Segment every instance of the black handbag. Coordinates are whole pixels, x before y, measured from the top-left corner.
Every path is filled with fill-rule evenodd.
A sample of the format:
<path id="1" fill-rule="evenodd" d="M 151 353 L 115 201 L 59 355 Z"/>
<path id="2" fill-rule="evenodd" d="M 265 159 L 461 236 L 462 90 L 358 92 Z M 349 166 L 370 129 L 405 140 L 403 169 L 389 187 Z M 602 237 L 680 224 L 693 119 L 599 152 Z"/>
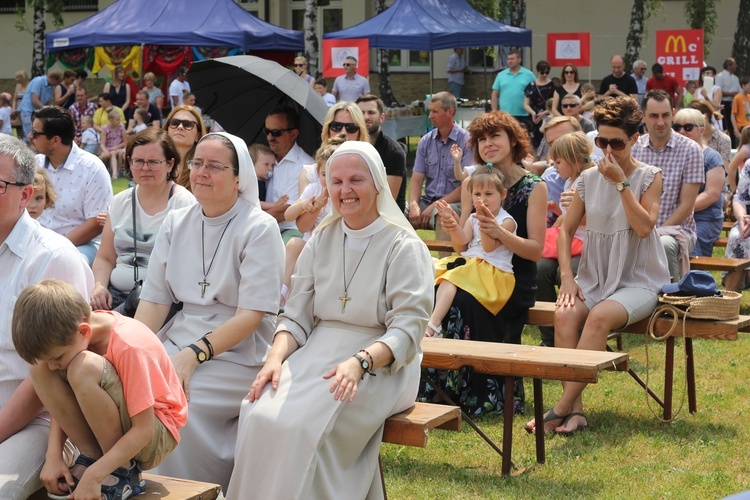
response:
<path id="1" fill-rule="evenodd" d="M 137 250 L 136 225 L 135 194 L 136 187 L 134 187 L 131 194 L 132 219 L 133 227 L 133 238 L 134 248 L 133 252 L 134 284 L 123 304 L 123 313 L 127 316 L 133 318 L 139 303 L 143 280 L 138 279 Z"/>

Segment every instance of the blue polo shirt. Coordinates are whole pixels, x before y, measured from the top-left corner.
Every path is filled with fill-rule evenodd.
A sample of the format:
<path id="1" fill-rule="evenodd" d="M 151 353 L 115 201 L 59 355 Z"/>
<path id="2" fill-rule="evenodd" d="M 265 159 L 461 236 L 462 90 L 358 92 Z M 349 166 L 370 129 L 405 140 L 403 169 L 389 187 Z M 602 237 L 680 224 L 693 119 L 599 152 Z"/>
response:
<path id="1" fill-rule="evenodd" d="M 49 85 L 46 74 L 34 78 L 30 81 L 21 103 L 19 106 L 19 111 L 30 113 L 36 110 L 35 109 L 32 99 L 32 94 L 37 94 L 42 105 L 46 105 L 54 96 L 54 85 Z"/>
<path id="2" fill-rule="evenodd" d="M 499 91 L 499 98 L 498 109 L 506 112 L 514 116 L 529 116 L 523 105 L 525 96 L 524 93 L 526 86 L 536 78 L 532 72 L 522 66 L 516 74 L 512 74 L 508 68 L 498 73 L 491 89 Z"/>

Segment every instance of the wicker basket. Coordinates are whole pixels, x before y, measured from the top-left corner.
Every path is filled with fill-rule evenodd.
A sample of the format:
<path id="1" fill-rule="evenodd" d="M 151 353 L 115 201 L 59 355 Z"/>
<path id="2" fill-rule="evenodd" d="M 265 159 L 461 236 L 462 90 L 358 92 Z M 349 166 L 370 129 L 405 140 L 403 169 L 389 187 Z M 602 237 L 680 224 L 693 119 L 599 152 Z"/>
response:
<path id="1" fill-rule="evenodd" d="M 698 319 L 721 320 L 725 321 L 738 318 L 742 298 L 742 294 L 732 291 L 722 291 L 723 297 L 714 296 L 710 297 L 680 296 L 664 294 L 659 298 L 659 303 L 669 304 L 685 310 L 687 317 Z"/>

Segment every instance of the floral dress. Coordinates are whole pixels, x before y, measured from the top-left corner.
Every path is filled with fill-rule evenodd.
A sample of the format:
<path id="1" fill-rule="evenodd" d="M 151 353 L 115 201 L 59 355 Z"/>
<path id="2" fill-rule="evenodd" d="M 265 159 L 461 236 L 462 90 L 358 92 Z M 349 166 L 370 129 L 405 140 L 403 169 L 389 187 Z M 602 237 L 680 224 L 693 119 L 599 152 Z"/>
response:
<path id="1" fill-rule="evenodd" d="M 727 246 L 725 252 L 725 257 L 732 258 L 746 259 L 750 258 L 750 238 L 742 239 L 739 223 L 735 222 L 729 233 Z M 745 205 L 746 209 L 750 204 L 750 161 L 748 161 L 741 170 L 737 187 L 733 202 Z M 742 289 L 748 288 L 750 284 L 750 271 L 745 271 L 743 280 L 741 286 Z M 727 272 L 722 275 L 726 276 Z"/>
<path id="2" fill-rule="evenodd" d="M 493 315 L 468 293 L 458 288 L 452 305 L 442 324 L 445 338 L 520 344 L 522 332 L 528 317 L 528 311 L 536 300 L 537 278 L 536 263 L 514 254 L 512 261 L 516 284 L 510 299 L 497 315 Z M 474 372 L 472 368 L 463 368 L 457 371 L 427 370 L 429 377 L 471 416 L 478 416 L 488 413 L 502 413 L 504 409 L 504 387 L 503 378 Z M 517 236 L 528 238 L 527 221 L 528 200 L 534 187 L 542 180 L 534 174 L 528 172 L 508 190 L 504 208 L 517 222 Z M 516 378 L 514 390 L 514 413 L 524 413 L 525 395 L 522 378 Z M 426 402 L 435 396 L 435 391 L 423 377 L 419 399 Z"/>

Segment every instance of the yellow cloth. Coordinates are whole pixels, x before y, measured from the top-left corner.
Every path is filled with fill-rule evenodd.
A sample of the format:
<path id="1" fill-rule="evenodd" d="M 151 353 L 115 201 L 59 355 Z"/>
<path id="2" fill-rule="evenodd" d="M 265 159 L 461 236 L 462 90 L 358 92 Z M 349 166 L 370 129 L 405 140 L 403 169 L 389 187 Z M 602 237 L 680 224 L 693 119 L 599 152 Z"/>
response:
<path id="1" fill-rule="evenodd" d="M 437 285 L 444 280 L 448 281 L 470 294 L 495 316 L 502 309 L 509 299 L 515 287 L 515 278 L 513 274 L 501 270 L 481 259 L 475 257 L 467 258 L 456 255 L 435 261 L 435 284 Z M 447 265 L 459 258 L 465 260 L 466 264 L 448 270 Z"/>
<path id="2" fill-rule="evenodd" d="M 128 74 L 134 71 L 141 73 L 141 50 L 140 46 L 132 46 L 128 54 L 123 57 L 121 61 L 117 62 L 113 61 L 111 56 L 103 46 L 97 46 L 95 49 L 95 56 L 92 73 L 96 74 L 106 66 L 111 72 L 118 64 L 122 66 Z"/>

